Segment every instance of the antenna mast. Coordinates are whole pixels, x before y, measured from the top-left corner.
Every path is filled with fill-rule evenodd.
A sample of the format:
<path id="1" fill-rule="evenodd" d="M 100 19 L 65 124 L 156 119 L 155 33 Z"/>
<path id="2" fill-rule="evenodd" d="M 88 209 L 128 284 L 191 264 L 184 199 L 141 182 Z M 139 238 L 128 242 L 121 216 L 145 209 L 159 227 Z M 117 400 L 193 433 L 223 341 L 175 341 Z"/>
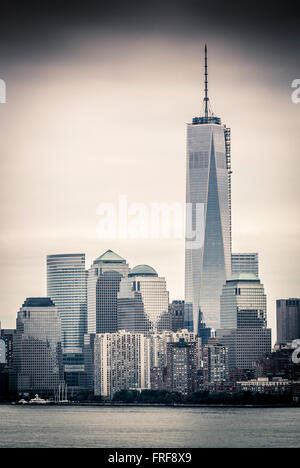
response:
<path id="1" fill-rule="evenodd" d="M 207 63 L 207 46 L 205 43 L 205 95 L 204 99 L 205 103 L 205 118 L 208 118 L 208 100 L 209 102 L 208 93 L 208 80 Z"/>

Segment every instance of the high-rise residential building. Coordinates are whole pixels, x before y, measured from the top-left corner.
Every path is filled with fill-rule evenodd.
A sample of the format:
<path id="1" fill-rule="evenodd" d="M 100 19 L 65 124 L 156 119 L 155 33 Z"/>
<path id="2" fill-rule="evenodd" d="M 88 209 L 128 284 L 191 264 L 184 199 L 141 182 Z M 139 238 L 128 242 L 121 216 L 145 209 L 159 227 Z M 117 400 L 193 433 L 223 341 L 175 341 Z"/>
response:
<path id="1" fill-rule="evenodd" d="M 123 330 L 116 333 L 112 333 L 96 334 L 94 338 L 94 391 L 95 395 L 101 395 L 104 397 L 112 398 L 115 393 L 123 389 L 150 389 L 150 340 L 145 335 L 138 333 L 131 333 Z"/>
<path id="2" fill-rule="evenodd" d="M 61 321 L 58 309 L 50 298 L 27 298 L 18 312 L 17 321 L 16 333 L 14 341 L 13 364 L 14 372 L 14 389 L 21 393 L 24 392 L 37 392 L 41 394 L 53 395 L 57 392 L 59 385 L 63 380 L 62 350 L 61 339 Z"/>
<path id="3" fill-rule="evenodd" d="M 175 332 L 184 328 L 184 301 L 182 300 L 173 300 L 171 304 L 169 305 L 169 309 L 171 324 L 171 330 Z"/>
<path id="4" fill-rule="evenodd" d="M 300 339 L 300 298 L 290 298 L 288 299 L 281 299 L 276 301 L 277 328 L 277 343 L 287 343 L 292 341 L 295 339 Z"/>
<path id="5" fill-rule="evenodd" d="M 232 274 L 245 273 L 252 273 L 256 275 L 258 278 L 259 274 L 259 262 L 258 253 L 232 253 L 232 258 L 231 256 L 232 264 Z"/>
<path id="6" fill-rule="evenodd" d="M 120 284 L 120 290 L 118 294 L 118 329 L 142 333 L 157 332 L 164 330 L 170 330 L 171 324 L 169 309 L 169 294 L 166 288 L 166 283 L 165 278 L 159 277 L 156 271 L 148 265 L 138 265 L 132 269 L 127 278 L 123 278 Z"/>
<path id="7" fill-rule="evenodd" d="M 177 342 L 167 342 L 167 354 L 166 377 L 166 390 L 173 392 L 178 392 L 184 395 L 190 394 L 196 391 L 199 387 L 198 372 L 198 368 L 197 364 L 198 360 L 198 351 L 196 342 L 187 342 L 183 339 L 181 339 Z"/>
<path id="8" fill-rule="evenodd" d="M 158 334 L 154 333 L 148 335 L 150 339 L 151 345 L 151 368 L 156 367 L 162 367 L 167 366 L 167 343 L 178 343 L 179 341 L 183 341 L 188 343 L 192 342 L 196 344 L 197 352 L 197 369 L 200 369 L 201 365 L 201 339 L 196 334 L 185 329 L 183 329 L 176 332 L 170 331 L 164 331 Z"/>
<path id="9" fill-rule="evenodd" d="M 216 336 L 221 344 L 228 347 L 229 369 L 249 369 L 253 367 L 253 362 L 266 354 L 271 352 L 271 329 L 267 328 L 266 298 L 263 285 L 254 273 L 240 273 L 231 276 L 223 287 L 221 299 L 221 329 L 216 330 Z"/>
<path id="10" fill-rule="evenodd" d="M 210 383 L 217 384 L 228 381 L 229 377 L 228 352 L 228 348 L 220 344 L 216 338 L 210 338 L 207 344 L 203 348 L 203 379 L 205 383 Z"/>
<path id="11" fill-rule="evenodd" d="M 204 108 L 202 116 L 193 118 L 192 123 L 187 124 L 187 158 L 186 181 L 186 200 L 187 206 L 186 229 L 185 264 L 185 300 L 187 311 L 192 304 L 192 311 L 193 331 L 197 332 L 199 323 L 199 310 L 201 311 L 207 326 L 215 329 L 219 327 L 219 300 L 223 285 L 231 273 L 231 179 L 230 156 L 230 129 L 221 124 L 221 119 L 213 114 L 210 109 L 207 88 L 207 56 L 205 47 L 205 87 Z"/>
<path id="12" fill-rule="evenodd" d="M 151 346 L 151 365 L 151 388 L 154 390 L 160 390 L 177 391 L 185 394 L 190 393 L 196 390 L 198 386 L 198 377 L 201 364 L 201 339 L 194 333 L 184 329 L 176 332 L 166 331 L 160 334 L 155 334 L 149 335 Z"/>
<path id="13" fill-rule="evenodd" d="M 84 335 L 87 331 L 87 274 L 85 268 L 85 254 L 82 253 L 78 254 L 56 254 L 47 256 L 47 294 L 58 308 L 61 318 L 62 335 L 63 359 L 65 375 L 65 379 L 70 391 L 78 390 L 81 387 L 85 387 L 84 361 L 83 353 L 84 339 Z"/>
<path id="14" fill-rule="evenodd" d="M 88 272 L 87 291 L 88 301 L 88 333 L 112 333 L 117 331 L 117 296 L 120 286 L 121 278 L 126 278 L 130 270 L 126 260 L 111 250 L 108 250 L 94 261 Z"/>

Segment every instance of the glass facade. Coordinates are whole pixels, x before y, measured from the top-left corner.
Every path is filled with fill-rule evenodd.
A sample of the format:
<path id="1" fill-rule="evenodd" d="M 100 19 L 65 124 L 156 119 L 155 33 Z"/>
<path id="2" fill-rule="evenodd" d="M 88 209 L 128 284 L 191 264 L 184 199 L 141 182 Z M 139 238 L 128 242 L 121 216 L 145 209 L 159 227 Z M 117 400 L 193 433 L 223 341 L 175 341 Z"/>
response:
<path id="1" fill-rule="evenodd" d="M 47 255 L 47 294 L 53 301 L 58 308 L 61 316 L 62 330 L 62 338 L 63 352 L 76 355 L 83 352 L 84 336 L 87 330 L 87 293 L 86 282 L 85 259 L 85 254 L 63 254 L 59 255 Z"/>
<path id="2" fill-rule="evenodd" d="M 290 298 L 288 299 L 281 299 L 276 301 L 277 332 L 277 343 L 287 343 L 299 338 L 300 338 L 300 298 Z"/>
<path id="3" fill-rule="evenodd" d="M 228 347 L 229 361 L 229 369 L 252 369 L 254 361 L 271 352 L 271 329 L 267 328 L 266 296 L 264 293 L 264 288 L 259 279 L 254 273 L 240 273 L 231 276 L 223 287 L 221 299 L 221 329 L 216 331 L 216 335 L 220 343 Z"/>
<path id="4" fill-rule="evenodd" d="M 233 253 L 232 256 L 232 274 L 245 273 L 252 273 L 256 275 L 257 276 L 259 276 L 259 264 L 258 253 Z"/>
<path id="5" fill-rule="evenodd" d="M 61 337 L 61 321 L 58 309 L 50 298 L 28 298 L 23 305 L 18 313 L 17 320 L 16 334 L 14 340 L 14 353 L 13 360 L 14 380 L 14 388 L 20 392 L 37 392 L 43 394 L 53 394 L 58 390 L 59 383 L 63 381 L 63 371 Z"/>
<path id="6" fill-rule="evenodd" d="M 127 278 L 122 279 L 120 286 L 120 291 L 118 294 L 118 330 L 124 329 L 130 331 L 145 333 L 166 330 L 170 330 L 171 326 L 171 318 L 169 310 L 169 293 L 166 288 L 166 283 L 165 278 L 158 276 L 155 270 L 147 265 L 139 265 L 133 269 Z"/>
<path id="7" fill-rule="evenodd" d="M 255 327 L 259 328 L 266 327 L 267 321 L 266 300 L 266 296 L 264 293 L 264 287 L 260 282 L 260 281 L 254 274 L 246 273 L 240 273 L 231 277 L 223 287 L 223 290 L 220 302 L 221 304 L 221 328 L 240 328 Z"/>
<path id="8" fill-rule="evenodd" d="M 186 197 L 187 209 L 192 205 L 192 217 L 187 216 L 185 259 L 185 303 L 188 311 L 188 304 L 192 304 L 193 316 L 193 327 L 188 328 L 197 331 L 199 324 L 199 310 L 201 311 L 208 327 L 215 328 L 219 327 L 220 313 L 220 297 L 223 285 L 231 273 L 231 230 L 230 187 L 230 160 L 229 129 L 219 123 L 206 123 L 196 119 L 193 124 L 187 124 L 187 157 L 186 180 Z M 189 240 L 191 229 L 197 238 L 204 240 L 199 246 Z M 197 219 L 197 205 L 204 209 L 203 219 Z"/>

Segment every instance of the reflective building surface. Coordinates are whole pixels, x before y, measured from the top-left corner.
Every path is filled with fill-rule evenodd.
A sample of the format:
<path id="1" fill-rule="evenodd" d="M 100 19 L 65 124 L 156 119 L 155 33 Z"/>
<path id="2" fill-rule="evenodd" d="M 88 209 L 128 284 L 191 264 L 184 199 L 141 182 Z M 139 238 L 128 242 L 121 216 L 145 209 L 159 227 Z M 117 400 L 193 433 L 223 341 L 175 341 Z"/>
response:
<path id="1" fill-rule="evenodd" d="M 230 164 L 230 129 L 221 124 L 220 118 L 214 116 L 208 107 L 207 86 L 206 80 L 206 92 L 204 100 L 205 107 L 204 116 L 195 118 L 187 126 L 186 200 L 187 206 L 186 229 L 185 264 L 185 301 L 188 312 L 188 304 L 192 304 L 193 318 L 193 330 L 197 332 L 199 319 L 199 308 L 203 314 L 203 318 L 208 327 L 217 328 L 219 324 L 219 302 L 223 284 L 231 272 L 231 190 L 230 179 L 231 175 Z"/>
<path id="2" fill-rule="evenodd" d="M 232 274 L 241 273 L 252 273 L 256 275 L 257 276 L 259 276 L 259 262 L 258 253 L 232 253 Z"/>
<path id="3" fill-rule="evenodd" d="M 223 287 L 222 295 L 220 300 L 221 306 L 221 328 L 260 328 L 265 327 L 267 322 L 266 301 L 266 296 L 264 292 L 264 287 L 260 282 L 259 278 L 255 275 L 250 273 L 241 273 L 239 274 L 233 275 L 228 279 Z"/>
<path id="4" fill-rule="evenodd" d="M 16 334 L 14 341 L 14 355 L 13 359 L 14 381 L 14 388 L 20 392 L 36 392 L 46 394 L 53 394 L 58 390 L 59 383 L 63 381 L 62 349 L 61 344 L 61 324 L 60 315 L 58 309 L 50 298 L 27 298 L 18 313 L 17 320 Z"/>
<path id="5" fill-rule="evenodd" d="M 64 353 L 82 353 L 83 349 L 83 342 L 87 327 L 87 308 L 86 285 L 85 254 L 61 254 L 57 255 L 47 255 L 47 293 L 57 307 L 60 313 L 62 326 L 62 341 Z"/>
<path id="6" fill-rule="evenodd" d="M 252 273 L 239 273 L 229 278 L 223 288 L 221 299 L 221 329 L 216 331 L 216 335 L 220 343 L 228 347 L 229 369 L 252 369 L 254 361 L 271 352 L 271 329 L 267 328 L 267 320 L 266 297 L 263 286 L 257 276 Z"/>
<path id="7" fill-rule="evenodd" d="M 120 291 L 118 294 L 118 328 L 141 333 L 154 332 L 171 329 L 171 322 L 169 308 L 169 294 L 166 288 L 166 283 L 165 278 L 159 277 L 156 271 L 148 265 L 138 265 L 132 269 L 127 278 L 122 279 L 120 286 Z"/>

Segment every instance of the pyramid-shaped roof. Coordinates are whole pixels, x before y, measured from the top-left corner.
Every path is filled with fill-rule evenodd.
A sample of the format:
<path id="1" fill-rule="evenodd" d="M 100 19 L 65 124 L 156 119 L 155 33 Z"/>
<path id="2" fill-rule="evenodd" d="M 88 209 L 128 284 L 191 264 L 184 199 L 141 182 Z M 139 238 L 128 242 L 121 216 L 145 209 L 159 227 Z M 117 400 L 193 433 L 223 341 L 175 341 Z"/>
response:
<path id="1" fill-rule="evenodd" d="M 95 263 L 126 263 L 126 260 L 111 250 L 107 250 L 107 251 L 98 257 L 94 262 Z"/>

